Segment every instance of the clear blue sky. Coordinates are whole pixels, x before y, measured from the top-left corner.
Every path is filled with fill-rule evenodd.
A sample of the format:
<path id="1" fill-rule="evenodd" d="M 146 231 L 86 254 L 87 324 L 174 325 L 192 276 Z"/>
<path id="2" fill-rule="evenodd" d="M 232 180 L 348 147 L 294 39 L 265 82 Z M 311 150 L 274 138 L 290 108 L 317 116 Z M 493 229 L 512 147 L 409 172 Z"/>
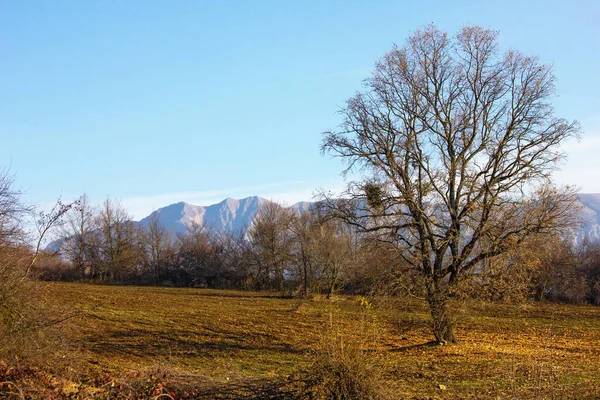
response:
<path id="1" fill-rule="evenodd" d="M 177 200 L 206 205 L 224 198 L 256 195 L 290 202 L 309 199 L 315 188 L 339 190 L 343 184 L 340 161 L 319 155 L 321 132 L 335 127 L 341 120 L 335 111 L 358 89 L 376 61 L 396 43 L 402 45 L 411 31 L 430 22 L 453 33 L 466 23 L 499 29 L 502 46 L 538 55 L 543 62 L 553 64 L 561 96 L 555 102 L 557 115 L 581 121 L 584 131 L 581 143 L 567 144 L 570 160 L 556 180 L 579 185 L 583 192 L 600 192 L 600 1 L 582 1 L 258 1 L 0 0 L 0 167 L 10 167 L 28 203 L 48 203 L 60 196 L 67 200 L 86 192 L 95 203 L 109 196 L 121 200 L 136 219 Z"/>

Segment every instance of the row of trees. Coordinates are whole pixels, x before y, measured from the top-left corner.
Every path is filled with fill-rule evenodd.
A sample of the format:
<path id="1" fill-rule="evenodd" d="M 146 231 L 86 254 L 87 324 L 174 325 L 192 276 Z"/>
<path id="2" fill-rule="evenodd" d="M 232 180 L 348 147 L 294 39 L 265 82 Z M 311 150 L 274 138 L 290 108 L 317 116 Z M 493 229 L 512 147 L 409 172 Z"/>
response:
<path id="1" fill-rule="evenodd" d="M 384 240 L 379 233 L 361 232 L 350 224 L 325 213 L 327 204 L 302 212 L 273 203 L 264 204 L 248 231 L 235 233 L 217 233 L 192 222 L 184 233 L 169 232 L 161 223 L 156 213 L 145 226 L 135 224 L 117 202 L 108 199 L 99 207 L 92 207 L 84 195 L 68 213 L 61 228 L 60 265 L 56 257 L 43 259 L 39 269 L 45 279 L 82 280 L 103 283 L 118 283 L 272 290 L 306 296 L 312 293 L 323 293 L 329 296 L 337 290 L 350 293 L 407 292 L 425 298 L 427 294 L 427 281 L 408 263 L 404 261 L 394 241 Z M 571 237 L 556 232 L 533 235 L 521 243 L 515 242 L 503 253 L 478 264 L 467 279 L 448 295 L 455 297 L 467 296 L 503 301 L 540 300 L 547 299 L 577 303 L 600 303 L 600 245 L 586 242 L 582 245 L 575 245 Z"/>
<path id="2" fill-rule="evenodd" d="M 540 235 L 531 237 L 520 245 L 512 248 L 501 256 L 496 257 L 483 264 L 466 291 L 468 296 L 503 301 L 542 300 L 549 299 L 555 301 L 579 304 L 588 303 L 600 305 L 600 243 L 587 241 L 577 244 L 571 239 L 553 235 Z"/>
<path id="3" fill-rule="evenodd" d="M 67 215 L 57 242 L 63 265 L 57 267 L 56 262 L 40 267 L 44 279 L 90 280 L 95 282 L 153 284 L 184 286 L 232 287 L 241 288 L 272 289 L 283 291 L 297 290 L 304 295 L 314 292 L 333 293 L 343 272 L 356 257 L 356 248 L 353 244 L 353 235 L 348 226 L 335 220 L 325 218 L 315 209 L 300 213 L 275 203 L 269 203 L 261 208 L 251 227 L 245 232 L 216 233 L 199 224 L 191 223 L 183 234 L 167 231 L 155 213 L 146 226 L 134 223 L 119 203 L 108 199 L 99 207 L 91 206 L 85 194 Z"/>

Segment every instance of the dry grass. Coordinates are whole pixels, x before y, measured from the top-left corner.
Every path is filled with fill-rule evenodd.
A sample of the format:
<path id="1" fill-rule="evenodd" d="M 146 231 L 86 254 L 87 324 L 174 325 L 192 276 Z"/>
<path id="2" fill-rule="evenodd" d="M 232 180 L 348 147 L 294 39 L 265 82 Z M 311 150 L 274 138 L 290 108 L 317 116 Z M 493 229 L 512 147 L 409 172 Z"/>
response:
<path id="1" fill-rule="evenodd" d="M 430 346 L 428 310 L 423 302 L 405 298 L 376 299 L 372 307 L 367 308 L 353 297 L 339 297 L 330 302 L 319 297 L 311 300 L 283 299 L 267 293 L 166 288 L 99 286 L 76 284 L 52 283 L 44 287 L 49 303 L 66 305 L 79 316 L 68 321 L 64 327 L 66 336 L 79 346 L 78 357 L 86 364 L 77 380 L 57 381 L 57 394 L 67 385 L 72 396 L 83 398 L 111 394 L 112 398 L 151 398 L 159 395 L 196 398 L 293 398 L 294 391 L 310 373 L 327 368 L 327 363 L 345 357 L 367 377 L 378 375 L 375 384 L 395 398 L 600 398 L 600 307 L 543 304 L 511 305 L 469 301 L 458 309 L 457 346 Z"/>

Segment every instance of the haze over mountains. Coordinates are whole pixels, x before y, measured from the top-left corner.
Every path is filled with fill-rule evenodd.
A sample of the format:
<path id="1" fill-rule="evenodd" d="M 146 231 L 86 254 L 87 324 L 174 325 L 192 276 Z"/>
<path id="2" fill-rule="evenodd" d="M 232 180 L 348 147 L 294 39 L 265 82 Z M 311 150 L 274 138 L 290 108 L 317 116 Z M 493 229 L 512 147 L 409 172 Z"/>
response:
<path id="1" fill-rule="evenodd" d="M 245 231 L 252 223 L 260 207 L 270 201 L 255 195 L 244 199 L 237 199 L 227 198 L 219 203 L 207 206 L 199 206 L 181 202 L 169 205 L 155 211 L 138 222 L 143 226 L 147 226 L 153 215 L 157 215 L 160 222 L 169 230 L 176 232 L 184 232 L 194 222 L 216 232 L 234 232 Z M 584 237 L 594 241 L 600 241 L 600 193 L 593 194 L 579 194 L 578 199 L 582 206 L 581 217 L 583 221 L 583 227 L 576 234 L 576 239 L 579 243 Z M 300 202 L 289 206 L 301 212 L 307 210 L 313 202 Z"/>

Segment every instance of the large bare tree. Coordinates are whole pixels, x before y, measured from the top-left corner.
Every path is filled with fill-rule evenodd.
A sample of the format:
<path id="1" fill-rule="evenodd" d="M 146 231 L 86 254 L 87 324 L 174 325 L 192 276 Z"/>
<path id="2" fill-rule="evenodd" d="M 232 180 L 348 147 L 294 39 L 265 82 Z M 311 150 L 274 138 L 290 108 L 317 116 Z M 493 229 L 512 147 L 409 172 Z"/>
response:
<path id="1" fill-rule="evenodd" d="M 395 47 L 378 62 L 370 78 L 365 81 L 365 90 L 349 99 L 342 110 L 343 122 L 337 130 L 325 133 L 322 150 L 345 160 L 349 170 L 361 170 L 367 178 L 350 183 L 342 201 L 329 198 L 325 200 L 332 212 L 359 228 L 395 245 L 404 260 L 424 278 L 433 321 L 433 332 L 438 342 L 456 341 L 447 305 L 449 292 L 484 260 L 502 253 L 509 247 L 533 234 L 554 230 L 570 222 L 574 195 L 572 190 L 557 189 L 550 185 L 551 174 L 564 156 L 559 146 L 565 139 L 579 135 L 579 124 L 554 116 L 551 100 L 555 94 L 555 79 L 550 67 L 517 51 L 499 52 L 497 32 L 474 26 L 466 26 L 453 37 L 431 25 L 413 32 L 403 48 Z"/>

